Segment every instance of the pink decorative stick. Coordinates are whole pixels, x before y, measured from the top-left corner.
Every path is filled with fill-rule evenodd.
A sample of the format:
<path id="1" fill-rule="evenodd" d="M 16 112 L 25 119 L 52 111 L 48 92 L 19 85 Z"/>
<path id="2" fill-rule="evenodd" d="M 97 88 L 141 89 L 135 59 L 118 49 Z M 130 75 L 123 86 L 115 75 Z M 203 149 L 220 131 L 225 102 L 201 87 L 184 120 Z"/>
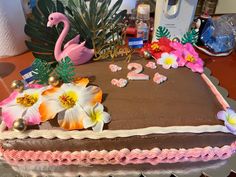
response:
<path id="1" fill-rule="evenodd" d="M 140 73 L 143 71 L 143 66 L 141 64 L 137 63 L 131 63 L 126 67 L 130 70 L 134 70 L 132 71 L 131 71 L 127 74 L 127 78 L 130 80 L 149 80 L 149 76 L 145 74 Z"/>
<path id="2" fill-rule="evenodd" d="M 225 110 L 227 110 L 230 106 L 221 94 L 217 89 L 215 86 L 205 74 L 201 74 L 201 76 L 206 83 L 210 88 L 213 93 L 216 97 L 217 99 L 224 109 Z"/>
<path id="3" fill-rule="evenodd" d="M 160 84 L 168 79 L 167 78 L 167 77 L 163 75 L 162 75 L 157 72 L 157 74 L 156 72 L 153 78 L 153 81 L 158 84 Z"/>

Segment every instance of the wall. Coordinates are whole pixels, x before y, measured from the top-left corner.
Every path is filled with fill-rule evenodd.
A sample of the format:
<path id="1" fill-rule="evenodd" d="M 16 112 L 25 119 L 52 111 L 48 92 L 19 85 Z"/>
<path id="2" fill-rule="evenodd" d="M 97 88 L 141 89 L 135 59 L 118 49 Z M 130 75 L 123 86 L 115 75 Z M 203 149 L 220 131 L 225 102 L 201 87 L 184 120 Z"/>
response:
<path id="1" fill-rule="evenodd" d="M 218 4 L 216 10 L 216 14 L 220 14 L 231 13 L 236 13 L 236 0 L 218 0 Z"/>

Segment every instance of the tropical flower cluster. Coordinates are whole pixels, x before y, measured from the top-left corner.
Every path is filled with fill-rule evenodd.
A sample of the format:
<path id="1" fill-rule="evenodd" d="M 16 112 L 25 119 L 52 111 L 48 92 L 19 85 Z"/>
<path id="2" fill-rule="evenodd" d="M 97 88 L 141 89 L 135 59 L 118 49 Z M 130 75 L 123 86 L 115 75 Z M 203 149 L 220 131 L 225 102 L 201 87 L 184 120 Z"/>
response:
<path id="1" fill-rule="evenodd" d="M 224 121 L 224 123 L 227 129 L 231 132 L 236 135 L 236 113 L 235 111 L 231 109 L 226 109 L 228 110 L 218 112 L 217 117 L 220 120 Z"/>
<path id="2" fill-rule="evenodd" d="M 148 51 L 150 52 L 157 62 L 157 64 L 159 64 L 163 66 L 163 68 L 168 69 L 172 67 L 174 68 L 181 67 L 185 66 L 189 68 L 194 72 L 197 72 L 202 73 L 203 71 L 203 67 L 204 63 L 195 50 L 191 43 L 184 44 L 180 44 L 182 43 L 176 41 L 172 41 L 165 37 L 162 37 L 162 38 L 155 42 L 144 44 L 146 45 L 142 48 L 141 52 Z"/>
<path id="3" fill-rule="evenodd" d="M 155 42 L 150 43 L 146 43 L 142 49 L 141 52 L 143 52 L 147 50 L 149 51 L 154 58 L 159 59 L 161 57 L 162 53 L 169 53 L 173 50 L 170 45 L 171 41 L 167 38 L 166 37 L 162 37 L 161 39 Z"/>
<path id="4" fill-rule="evenodd" d="M 200 58 L 198 54 L 193 47 L 192 44 L 188 43 L 184 45 L 178 42 L 171 42 L 170 45 L 174 50 L 171 53 L 177 56 L 177 61 L 179 66 L 185 66 L 189 68 L 194 72 L 204 73 L 203 72 L 203 67 L 204 63 L 201 58 Z"/>
<path id="5" fill-rule="evenodd" d="M 2 119 L 8 128 L 12 128 L 13 123 L 16 119 L 21 118 L 25 119 L 27 125 L 37 125 L 41 123 L 57 117 L 57 120 L 60 127 L 66 130 L 84 129 L 91 128 L 97 132 L 102 132 L 104 123 L 109 123 L 111 119 L 110 115 L 104 111 L 104 107 L 101 103 L 102 99 L 102 91 L 99 87 L 95 86 L 87 86 L 89 82 L 88 78 L 77 79 L 74 83 L 63 84 L 59 87 L 46 86 L 36 87 L 32 86 L 31 88 L 25 90 L 21 93 L 17 92 L 13 92 L 8 98 L 4 100 L 0 103 L 0 107 L 2 108 Z"/>

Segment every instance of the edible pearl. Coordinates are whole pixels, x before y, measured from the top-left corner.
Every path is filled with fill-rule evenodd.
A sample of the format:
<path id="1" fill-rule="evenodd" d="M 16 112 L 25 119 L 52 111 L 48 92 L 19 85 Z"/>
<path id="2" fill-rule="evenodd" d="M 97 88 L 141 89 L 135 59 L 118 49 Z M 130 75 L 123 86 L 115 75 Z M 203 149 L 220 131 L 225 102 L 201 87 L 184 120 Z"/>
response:
<path id="1" fill-rule="evenodd" d="M 25 131 L 27 127 L 26 122 L 24 119 L 20 118 L 16 120 L 13 122 L 13 130 L 16 131 L 21 132 Z"/>
<path id="2" fill-rule="evenodd" d="M 177 37 L 176 37 L 171 40 L 174 42 L 180 42 L 180 39 Z"/>
<path id="3" fill-rule="evenodd" d="M 60 80 L 56 77 L 54 76 L 50 76 L 48 80 L 49 85 L 56 87 L 57 86 L 60 84 Z"/>
<path id="4" fill-rule="evenodd" d="M 146 50 L 143 52 L 144 58 L 149 59 L 153 58 L 152 57 L 151 53 L 147 50 Z"/>
<path id="5" fill-rule="evenodd" d="M 24 83 L 22 81 L 18 80 L 14 80 L 11 84 L 11 88 L 19 92 L 22 92 L 24 89 Z"/>

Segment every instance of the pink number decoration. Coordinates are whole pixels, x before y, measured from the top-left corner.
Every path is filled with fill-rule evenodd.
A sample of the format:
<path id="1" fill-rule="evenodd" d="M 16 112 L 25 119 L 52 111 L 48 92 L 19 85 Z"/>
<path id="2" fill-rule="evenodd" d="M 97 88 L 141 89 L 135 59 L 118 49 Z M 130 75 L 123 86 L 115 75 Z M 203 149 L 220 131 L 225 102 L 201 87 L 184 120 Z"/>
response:
<path id="1" fill-rule="evenodd" d="M 143 66 L 141 64 L 135 63 L 130 63 L 130 65 L 129 63 L 127 67 L 129 70 L 133 70 L 134 71 L 130 71 L 127 75 L 127 78 L 130 80 L 149 80 L 149 76 L 145 74 L 140 73 L 143 71 Z"/>

